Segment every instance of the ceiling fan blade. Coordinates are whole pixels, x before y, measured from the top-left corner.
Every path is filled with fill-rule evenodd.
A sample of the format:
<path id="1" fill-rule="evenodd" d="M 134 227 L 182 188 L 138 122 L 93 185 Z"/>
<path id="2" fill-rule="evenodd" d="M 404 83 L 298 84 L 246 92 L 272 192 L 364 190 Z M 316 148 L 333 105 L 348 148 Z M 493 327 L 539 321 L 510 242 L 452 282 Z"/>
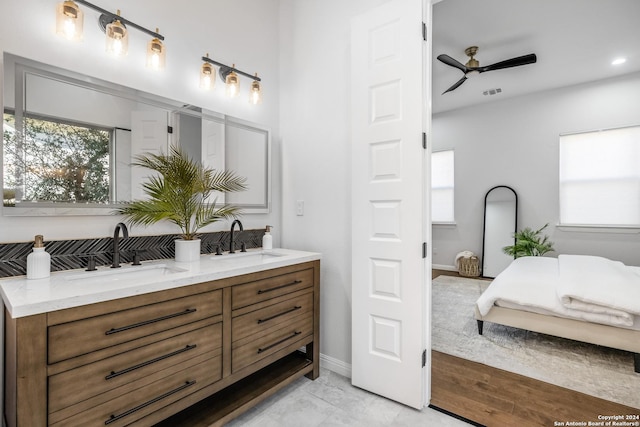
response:
<path id="1" fill-rule="evenodd" d="M 465 73 L 468 71 L 466 66 L 449 56 L 445 54 L 441 54 L 436 58 L 445 64 L 459 69 Z"/>
<path id="2" fill-rule="evenodd" d="M 482 72 L 502 69 L 535 63 L 537 60 L 536 54 L 528 54 L 503 61 L 486 66 L 477 68 L 477 72 Z"/>
<path id="3" fill-rule="evenodd" d="M 443 95 L 446 93 L 454 90 L 464 83 L 467 79 L 467 78 L 468 77 L 464 76 L 462 78 L 449 88 L 444 92 L 441 94 Z"/>

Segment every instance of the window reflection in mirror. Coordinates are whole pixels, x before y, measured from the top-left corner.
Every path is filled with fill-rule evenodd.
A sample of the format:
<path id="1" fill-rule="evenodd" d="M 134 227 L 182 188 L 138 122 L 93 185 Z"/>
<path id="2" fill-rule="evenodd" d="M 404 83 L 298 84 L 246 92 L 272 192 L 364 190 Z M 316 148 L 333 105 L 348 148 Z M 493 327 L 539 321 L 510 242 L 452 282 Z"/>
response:
<path id="1" fill-rule="evenodd" d="M 108 203 L 110 199 L 110 159 L 109 152 L 112 130 L 84 125 L 66 123 L 55 117 L 33 117 L 25 115 L 22 121 L 22 133 L 16 132 L 15 114 L 5 113 L 3 138 L 4 150 L 3 165 L 4 169 L 3 206 L 13 206 L 17 203 L 42 201 L 80 203 Z"/>
<path id="2" fill-rule="evenodd" d="M 135 156 L 147 152 L 165 152 L 170 144 L 181 145 L 193 157 L 216 169 L 228 168 L 246 177 L 250 191 L 230 203 L 241 205 L 248 212 L 270 212 L 270 136 L 267 128 L 196 107 L 5 53 L 4 60 L 3 180 L 3 215 L 41 215 L 80 214 L 79 208 L 87 208 L 85 214 L 109 214 L 114 205 L 142 197 L 140 184 L 147 178 L 148 171 L 130 166 Z"/>

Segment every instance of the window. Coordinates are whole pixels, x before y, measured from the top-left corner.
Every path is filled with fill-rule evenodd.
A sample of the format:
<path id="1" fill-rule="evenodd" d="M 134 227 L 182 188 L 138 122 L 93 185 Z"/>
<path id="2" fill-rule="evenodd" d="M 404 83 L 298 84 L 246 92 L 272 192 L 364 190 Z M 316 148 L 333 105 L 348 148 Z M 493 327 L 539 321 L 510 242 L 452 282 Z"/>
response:
<path id="1" fill-rule="evenodd" d="M 617 227 L 640 226 L 640 126 L 629 127 L 560 136 L 559 188 L 560 192 L 560 225 L 604 226 Z"/>
<path id="2" fill-rule="evenodd" d="M 436 152 L 432 153 L 431 159 L 432 173 L 432 222 L 437 223 L 452 223 L 455 221 L 454 214 L 454 150 L 448 150 L 446 151 Z"/>
<path id="3" fill-rule="evenodd" d="M 112 131 L 78 124 L 63 123 L 50 118 L 36 117 L 23 117 L 23 134 L 16 131 L 14 114 L 5 112 L 3 137 L 4 149 L 4 177 L 3 204 L 8 207 L 24 201 L 42 201 L 84 203 L 107 203 L 109 199 L 109 148 Z"/>

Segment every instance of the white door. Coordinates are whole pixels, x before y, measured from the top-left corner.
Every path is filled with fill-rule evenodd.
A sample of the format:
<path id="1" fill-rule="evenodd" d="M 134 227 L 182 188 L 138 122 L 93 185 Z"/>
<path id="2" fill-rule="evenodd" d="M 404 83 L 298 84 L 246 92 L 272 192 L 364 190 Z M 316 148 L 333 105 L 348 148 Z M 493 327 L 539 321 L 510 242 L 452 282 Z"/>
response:
<path id="1" fill-rule="evenodd" d="M 150 153 L 159 154 L 160 152 L 167 153 L 169 132 L 168 134 L 168 111 L 133 111 L 131 114 L 131 161 L 134 161 L 134 157 L 144 153 Z M 144 197 L 141 184 L 146 181 L 151 172 L 150 170 L 140 167 L 133 167 L 131 170 L 131 194 L 132 200 L 140 199 Z"/>
<path id="2" fill-rule="evenodd" d="M 428 262 L 423 256 L 423 242 L 427 241 L 429 218 L 425 208 L 428 197 L 425 165 L 428 155 L 422 144 L 425 79 L 423 68 L 422 2 L 415 0 L 394 0 L 352 20 L 351 42 L 352 201 L 352 384 L 415 408 L 422 408 L 426 399 L 426 388 L 431 376 L 422 368 L 422 355 L 427 346 L 429 326 L 427 322 Z"/>

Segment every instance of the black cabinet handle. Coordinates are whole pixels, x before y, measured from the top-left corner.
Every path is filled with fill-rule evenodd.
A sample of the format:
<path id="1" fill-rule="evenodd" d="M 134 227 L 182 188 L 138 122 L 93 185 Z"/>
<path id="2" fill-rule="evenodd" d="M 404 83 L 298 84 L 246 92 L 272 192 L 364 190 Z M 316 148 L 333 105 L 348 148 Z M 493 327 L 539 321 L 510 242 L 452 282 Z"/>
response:
<path id="1" fill-rule="evenodd" d="M 177 317 L 188 314 L 193 313 L 198 310 L 194 308 L 192 309 L 187 309 L 184 311 L 164 316 L 154 319 L 149 320 L 126 326 L 118 328 L 113 328 L 105 332 L 105 335 L 109 335 L 121 332 L 143 326 Z"/>
<path id="2" fill-rule="evenodd" d="M 256 320 L 259 325 L 260 324 L 276 318 L 287 314 L 293 312 L 302 308 L 301 306 L 296 306 L 292 308 L 277 314 L 271 316 L 266 318 Z"/>
<path id="3" fill-rule="evenodd" d="M 105 421 L 104 424 L 108 425 L 140 410 L 159 401 L 191 386 L 197 382 L 193 380 L 185 382 L 182 386 L 163 394 L 148 401 L 138 406 L 128 410 L 120 414 L 116 415 L 111 415 L 110 418 Z"/>
<path id="4" fill-rule="evenodd" d="M 301 331 L 296 331 L 291 335 L 283 339 L 262 348 L 258 348 L 257 353 L 259 354 L 266 351 L 287 341 L 302 333 Z"/>
<path id="5" fill-rule="evenodd" d="M 290 286 L 292 286 L 303 282 L 300 280 L 295 280 L 295 281 L 285 284 L 271 288 L 262 290 L 262 289 L 257 291 L 258 294 L 261 294 L 280 289 Z"/>
<path id="6" fill-rule="evenodd" d="M 185 352 L 196 348 L 198 346 L 195 344 L 191 345 L 187 345 L 186 347 L 164 355 L 141 363 L 118 371 L 113 371 L 105 377 L 105 381 L 133 371 L 138 369 L 169 358 Z"/>

